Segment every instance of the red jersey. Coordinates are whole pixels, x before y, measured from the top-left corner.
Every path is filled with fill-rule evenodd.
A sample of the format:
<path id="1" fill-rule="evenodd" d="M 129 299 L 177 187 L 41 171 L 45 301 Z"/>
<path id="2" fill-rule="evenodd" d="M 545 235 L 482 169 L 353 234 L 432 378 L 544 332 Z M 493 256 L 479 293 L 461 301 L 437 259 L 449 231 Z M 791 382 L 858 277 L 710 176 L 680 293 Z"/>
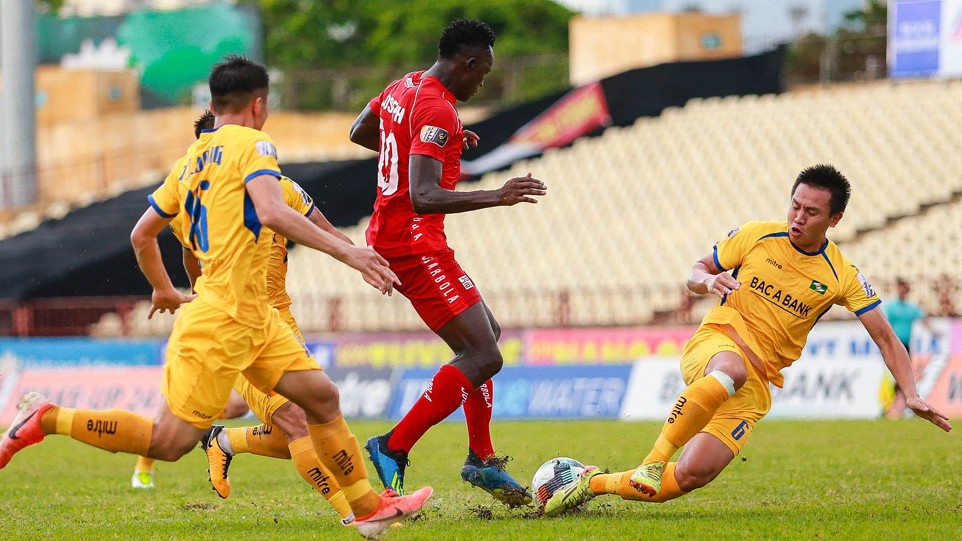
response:
<path id="1" fill-rule="evenodd" d="M 411 73 L 392 83 L 377 97 L 370 101 L 371 111 L 380 118 L 380 143 L 378 169 L 378 194 L 366 236 L 367 244 L 384 257 L 396 257 L 437 252 L 447 248 L 442 214 L 418 214 L 414 212 L 410 195 L 408 166 L 411 154 L 430 156 L 442 162 L 442 175 L 440 186 L 445 189 L 453 190 L 460 176 L 460 159 L 462 150 L 463 130 L 455 105 L 457 98 L 436 79 L 421 71 Z"/>

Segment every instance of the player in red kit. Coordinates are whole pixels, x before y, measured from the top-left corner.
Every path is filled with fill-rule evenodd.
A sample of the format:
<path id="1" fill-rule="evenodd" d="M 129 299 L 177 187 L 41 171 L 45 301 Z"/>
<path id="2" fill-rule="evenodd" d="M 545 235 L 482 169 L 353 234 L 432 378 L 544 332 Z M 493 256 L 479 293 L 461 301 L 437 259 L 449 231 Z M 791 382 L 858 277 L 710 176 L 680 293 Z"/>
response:
<path id="1" fill-rule="evenodd" d="M 501 370 L 503 360 L 497 343 L 501 329 L 468 276 L 458 264 L 444 234 L 444 215 L 524 202 L 536 203 L 534 196 L 545 195 L 545 184 L 529 175 L 511 179 L 499 190 L 460 192 L 453 191 L 460 175 L 460 158 L 463 147 L 477 144 L 477 135 L 462 128 L 455 102 L 468 100 L 480 87 L 493 65 L 494 32 L 484 23 L 476 20 L 457 20 L 443 30 L 439 42 L 439 59 L 429 70 L 413 72 L 392 83 L 363 110 L 350 129 L 352 142 L 379 152 L 378 195 L 367 232 L 367 243 L 388 261 L 402 283 L 396 289 L 409 299 L 425 323 L 450 346 L 456 357 L 435 374 L 428 388 L 399 423 L 389 433 L 371 438 L 365 446 L 383 484 L 401 493 L 409 450 L 431 426 L 435 425 L 463 405 L 469 436 L 469 449 L 461 479 L 483 489 L 511 507 L 531 502 L 531 494 L 508 474 L 493 449 L 489 431 L 493 393 L 491 378 Z"/>

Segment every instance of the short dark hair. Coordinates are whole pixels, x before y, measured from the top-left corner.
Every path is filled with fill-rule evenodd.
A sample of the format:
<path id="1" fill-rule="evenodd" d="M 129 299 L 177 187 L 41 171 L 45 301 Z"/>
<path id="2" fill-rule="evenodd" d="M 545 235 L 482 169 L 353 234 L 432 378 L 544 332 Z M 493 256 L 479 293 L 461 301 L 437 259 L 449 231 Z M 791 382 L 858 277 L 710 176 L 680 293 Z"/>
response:
<path id="1" fill-rule="evenodd" d="M 204 130 L 212 129 L 215 123 L 215 116 L 210 110 L 206 110 L 194 123 L 194 128 L 195 138 L 199 138 L 200 134 Z"/>
<path id="2" fill-rule="evenodd" d="M 209 79 L 209 86 L 212 98 L 213 110 L 219 113 L 226 112 L 236 112 L 248 104 L 255 93 L 268 90 L 269 84 L 269 77 L 265 66 L 240 55 L 226 55 L 221 63 L 214 64 Z"/>
<path id="3" fill-rule="evenodd" d="M 801 184 L 826 190 L 831 193 L 830 204 L 830 211 L 832 215 L 842 212 L 846 209 L 851 193 L 850 184 L 846 177 L 833 166 L 826 164 L 819 164 L 808 167 L 800 172 L 792 188 L 793 197 L 797 188 Z"/>
<path id="4" fill-rule="evenodd" d="M 442 31 L 438 44 L 440 58 L 450 59 L 465 49 L 482 49 L 487 50 L 494 45 L 496 37 L 492 29 L 485 23 L 476 19 L 457 19 Z"/>

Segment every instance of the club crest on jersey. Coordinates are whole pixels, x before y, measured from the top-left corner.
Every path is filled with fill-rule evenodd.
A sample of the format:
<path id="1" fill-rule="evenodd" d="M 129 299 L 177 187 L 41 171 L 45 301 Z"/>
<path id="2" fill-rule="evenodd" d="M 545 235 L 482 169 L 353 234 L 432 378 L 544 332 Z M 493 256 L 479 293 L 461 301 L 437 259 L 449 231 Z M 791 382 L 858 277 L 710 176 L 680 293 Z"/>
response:
<path id="1" fill-rule="evenodd" d="M 446 130 L 434 126 L 426 125 L 421 128 L 420 137 L 421 141 L 425 143 L 434 143 L 440 147 L 444 147 L 449 138 L 449 134 Z"/>
<path id="2" fill-rule="evenodd" d="M 858 273 L 856 276 L 865 293 L 866 297 L 870 298 L 876 296 L 874 289 L 870 283 L 867 279 L 864 274 Z"/>
<path id="3" fill-rule="evenodd" d="M 811 284 L 810 283 L 810 288 L 817 293 L 824 295 L 827 290 L 827 285 L 813 280 Z"/>
<path id="4" fill-rule="evenodd" d="M 255 144 L 255 148 L 260 156 L 268 156 L 272 157 L 276 159 L 276 150 L 274 146 L 271 142 L 267 141 L 257 141 Z"/>

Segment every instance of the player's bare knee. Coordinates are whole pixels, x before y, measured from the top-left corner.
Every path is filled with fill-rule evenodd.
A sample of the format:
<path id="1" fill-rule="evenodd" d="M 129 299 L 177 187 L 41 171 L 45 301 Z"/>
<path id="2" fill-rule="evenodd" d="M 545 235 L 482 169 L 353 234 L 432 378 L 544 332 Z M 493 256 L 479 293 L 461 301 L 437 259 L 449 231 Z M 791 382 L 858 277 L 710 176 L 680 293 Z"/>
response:
<path id="1" fill-rule="evenodd" d="M 307 436 L 308 434 L 306 426 L 307 422 L 306 414 L 302 408 L 291 402 L 287 402 L 279 408 L 272 414 L 271 419 L 272 424 L 281 430 L 287 437 L 290 442 Z"/>
<path id="2" fill-rule="evenodd" d="M 493 346 L 487 347 L 479 353 L 481 370 L 485 380 L 489 379 L 499 373 L 503 365 L 503 357 L 496 343 Z"/>
<path id="3" fill-rule="evenodd" d="M 732 380 L 736 390 L 740 388 L 746 383 L 748 374 L 746 363 L 740 355 L 726 352 L 717 355 L 712 358 L 705 371 L 706 375 L 714 371 L 720 371 L 728 375 Z"/>
<path id="4" fill-rule="evenodd" d="M 314 390 L 314 394 L 309 405 L 302 404 L 307 423 L 313 424 L 317 424 L 330 421 L 337 417 L 340 413 L 339 406 L 339 392 L 335 384 L 330 379 L 326 378 L 319 383 Z"/>

